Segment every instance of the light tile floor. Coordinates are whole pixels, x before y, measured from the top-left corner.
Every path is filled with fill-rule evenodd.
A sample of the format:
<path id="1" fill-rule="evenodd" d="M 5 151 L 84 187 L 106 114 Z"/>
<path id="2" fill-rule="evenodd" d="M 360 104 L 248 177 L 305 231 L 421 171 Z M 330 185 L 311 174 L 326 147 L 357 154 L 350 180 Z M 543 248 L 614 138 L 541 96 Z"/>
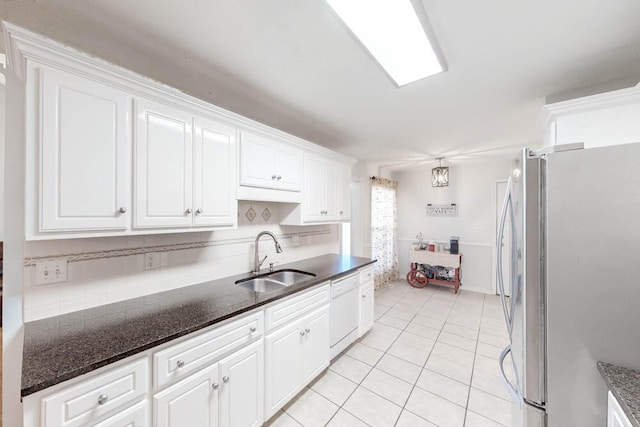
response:
<path id="1" fill-rule="evenodd" d="M 450 287 L 431 286 L 421 289 L 414 289 L 402 280 L 375 294 L 375 324 L 371 331 L 333 360 L 329 368 L 270 420 L 267 424 L 272 427 L 346 426 L 405 427 L 411 426 L 472 427 L 511 426 L 511 413 L 509 397 L 499 377 L 497 360 L 501 350 L 509 343 L 499 297 L 461 290 L 457 296 Z"/>

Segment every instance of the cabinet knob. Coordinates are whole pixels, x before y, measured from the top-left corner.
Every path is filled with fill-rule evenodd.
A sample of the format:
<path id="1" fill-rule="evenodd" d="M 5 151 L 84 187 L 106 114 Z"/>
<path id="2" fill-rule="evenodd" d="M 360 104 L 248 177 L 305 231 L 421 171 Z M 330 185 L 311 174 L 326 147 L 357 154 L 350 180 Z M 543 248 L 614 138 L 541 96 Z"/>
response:
<path id="1" fill-rule="evenodd" d="M 202 213 L 203 212 L 202 209 L 198 208 L 195 212 L 196 215 L 198 215 Z"/>
<path id="2" fill-rule="evenodd" d="M 214 390 L 218 390 L 219 386 L 219 384 L 217 383 L 213 383 L 212 385 L 212 389 Z"/>
<path id="3" fill-rule="evenodd" d="M 303 336 L 305 335 L 305 331 L 300 331 L 300 335 Z"/>
<path id="4" fill-rule="evenodd" d="M 185 363 L 183 362 L 185 361 L 179 360 L 176 363 L 177 367 L 179 368 L 183 367 Z"/>
<path id="5" fill-rule="evenodd" d="M 305 328 L 305 332 L 308 333 L 310 333 L 310 328 Z"/>
<path id="6" fill-rule="evenodd" d="M 187 208 L 185 212 L 186 214 L 190 214 L 192 213 L 192 209 L 191 208 Z"/>
<path id="7" fill-rule="evenodd" d="M 364 295 L 361 295 L 361 298 L 364 298 L 362 299 L 366 298 L 366 295 L 362 294 Z"/>
<path id="8" fill-rule="evenodd" d="M 276 179 L 276 175 L 272 175 L 271 179 L 274 180 Z"/>
<path id="9" fill-rule="evenodd" d="M 119 210 L 119 212 L 123 214 L 127 212 L 127 211 L 126 207 L 120 207 Z"/>
<path id="10" fill-rule="evenodd" d="M 277 180 L 281 180 L 281 176 L 279 174 L 277 177 Z"/>
<path id="11" fill-rule="evenodd" d="M 338 212 L 342 215 L 343 213 L 343 211 Z"/>
<path id="12" fill-rule="evenodd" d="M 251 326 L 253 327 L 250 327 L 250 331 L 251 333 L 256 332 L 257 328 L 255 326 Z"/>
<path id="13" fill-rule="evenodd" d="M 108 399 L 108 395 L 104 394 L 100 394 L 98 398 L 98 404 L 101 405 L 105 404 L 106 403 Z"/>
<path id="14" fill-rule="evenodd" d="M 230 382 L 229 381 L 229 377 L 228 376 L 224 376 L 223 378 L 223 382 L 226 383 Z"/>

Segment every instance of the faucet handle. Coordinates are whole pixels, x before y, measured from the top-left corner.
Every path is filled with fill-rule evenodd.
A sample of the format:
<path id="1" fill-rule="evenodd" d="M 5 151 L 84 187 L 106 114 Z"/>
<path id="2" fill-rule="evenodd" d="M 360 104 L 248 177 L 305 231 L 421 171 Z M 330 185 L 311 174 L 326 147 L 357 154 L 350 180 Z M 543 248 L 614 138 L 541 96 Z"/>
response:
<path id="1" fill-rule="evenodd" d="M 258 271 L 267 258 L 267 256 L 266 254 L 259 263 L 257 267 L 257 269 Z"/>
<path id="2" fill-rule="evenodd" d="M 272 272 L 273 272 L 273 267 L 274 265 L 280 263 L 276 261 L 273 262 L 270 262 L 269 265 L 269 271 Z"/>

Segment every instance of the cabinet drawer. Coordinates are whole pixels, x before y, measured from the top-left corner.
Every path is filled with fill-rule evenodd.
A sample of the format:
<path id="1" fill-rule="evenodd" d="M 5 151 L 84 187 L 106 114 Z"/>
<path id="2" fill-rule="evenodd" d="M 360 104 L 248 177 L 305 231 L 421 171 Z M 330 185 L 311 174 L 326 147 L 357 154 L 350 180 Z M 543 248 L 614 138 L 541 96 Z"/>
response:
<path id="1" fill-rule="evenodd" d="M 151 424 L 148 421 L 148 416 L 147 401 L 144 401 L 137 404 L 132 407 L 122 411 L 98 424 L 93 425 L 93 427 L 147 427 Z"/>
<path id="2" fill-rule="evenodd" d="M 286 324 L 305 313 L 328 303 L 330 299 L 329 287 L 328 283 L 318 289 L 310 291 L 277 304 L 265 310 L 266 324 L 266 329 L 270 330 Z"/>
<path id="3" fill-rule="evenodd" d="M 207 364 L 261 336 L 264 331 L 263 312 L 258 312 L 214 329 L 155 353 L 153 357 L 154 363 L 154 386 L 158 388 L 169 382 L 182 378 Z"/>
<path id="4" fill-rule="evenodd" d="M 73 427 L 83 425 L 146 394 L 148 381 L 148 360 L 144 358 L 121 367 L 70 386 L 57 393 L 42 399 L 42 415 L 44 427 Z"/>
<path id="5" fill-rule="evenodd" d="M 366 282 L 369 281 L 373 281 L 374 277 L 374 270 L 373 266 L 369 266 L 364 268 L 359 271 L 359 279 L 361 284 Z"/>

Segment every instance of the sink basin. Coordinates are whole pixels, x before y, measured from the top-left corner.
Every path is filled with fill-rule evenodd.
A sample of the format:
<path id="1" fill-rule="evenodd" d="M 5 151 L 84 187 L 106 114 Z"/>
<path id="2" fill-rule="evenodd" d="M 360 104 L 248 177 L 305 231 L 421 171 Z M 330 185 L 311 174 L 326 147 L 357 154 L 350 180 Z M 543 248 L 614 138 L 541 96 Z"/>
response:
<path id="1" fill-rule="evenodd" d="M 265 278 L 256 278 L 242 281 L 236 282 L 237 284 L 255 292 L 269 292 L 278 290 L 290 285 L 285 283 Z"/>
<path id="2" fill-rule="evenodd" d="M 315 276 L 315 274 L 300 271 L 290 270 L 281 270 L 266 275 L 263 277 L 285 283 L 287 285 L 291 285 L 311 278 Z"/>
<path id="3" fill-rule="evenodd" d="M 314 274 L 296 270 L 280 270 L 274 272 L 261 275 L 256 277 L 244 279 L 234 282 L 237 284 L 255 292 L 269 292 L 278 290 L 301 282 L 316 276 Z"/>

